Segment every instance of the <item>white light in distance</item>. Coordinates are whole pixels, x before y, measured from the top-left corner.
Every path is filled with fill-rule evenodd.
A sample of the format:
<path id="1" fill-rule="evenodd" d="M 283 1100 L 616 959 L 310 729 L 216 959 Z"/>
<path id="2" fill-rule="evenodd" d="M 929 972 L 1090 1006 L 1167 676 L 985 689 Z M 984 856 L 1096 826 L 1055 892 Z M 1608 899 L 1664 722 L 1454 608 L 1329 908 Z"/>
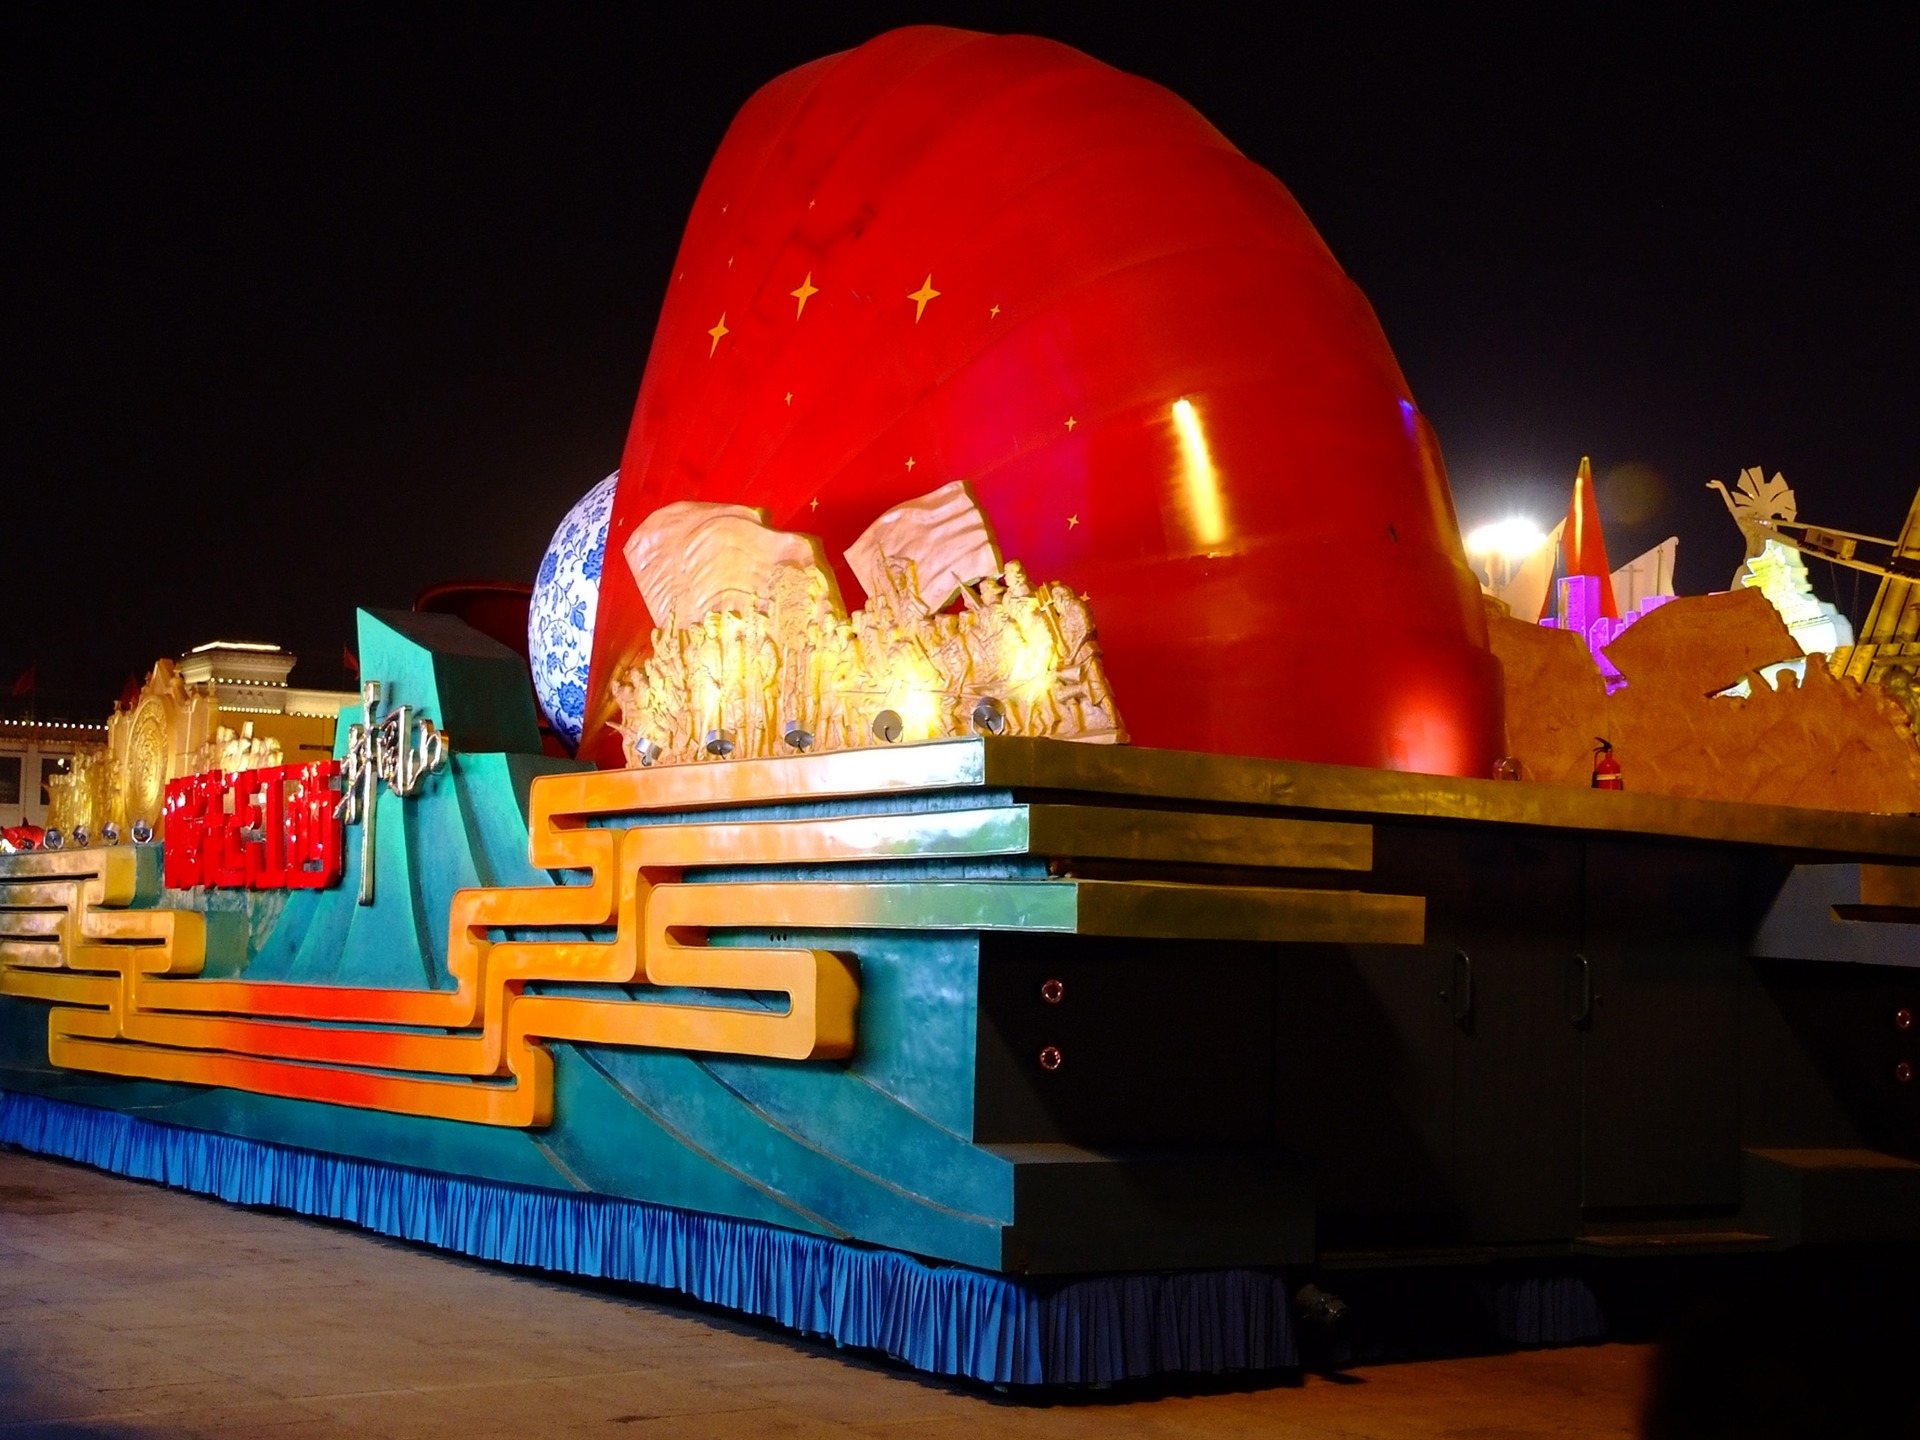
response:
<path id="1" fill-rule="evenodd" d="M 1470 555 L 1499 558 L 1511 562 L 1522 560 L 1538 549 L 1546 540 L 1546 535 L 1535 522 L 1520 516 L 1477 527 L 1465 537 L 1465 548 Z"/>

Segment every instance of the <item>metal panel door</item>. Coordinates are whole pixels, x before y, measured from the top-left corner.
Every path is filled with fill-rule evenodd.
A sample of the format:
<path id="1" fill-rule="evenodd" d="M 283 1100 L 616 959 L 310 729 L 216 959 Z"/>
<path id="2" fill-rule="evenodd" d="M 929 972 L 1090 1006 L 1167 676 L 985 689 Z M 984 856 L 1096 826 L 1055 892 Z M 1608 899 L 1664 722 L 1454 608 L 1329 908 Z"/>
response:
<path id="1" fill-rule="evenodd" d="M 1455 1036 L 1454 1192 L 1467 1238 L 1493 1244 L 1565 1239 L 1578 1230 L 1580 1196 L 1580 1036 L 1566 1016 L 1565 976 L 1580 939 L 1582 892 L 1581 850 L 1578 841 L 1481 835 L 1461 839 L 1465 871 L 1450 997 L 1457 1020 Z"/>
<path id="2" fill-rule="evenodd" d="M 1752 863 L 1735 852 L 1596 840 L 1587 850 L 1585 976 L 1576 968 L 1568 984 L 1568 1013 L 1583 1029 L 1583 1204 L 1589 1212 L 1642 1215 L 1737 1205 L 1740 1185 L 1738 981 L 1756 898 Z"/>

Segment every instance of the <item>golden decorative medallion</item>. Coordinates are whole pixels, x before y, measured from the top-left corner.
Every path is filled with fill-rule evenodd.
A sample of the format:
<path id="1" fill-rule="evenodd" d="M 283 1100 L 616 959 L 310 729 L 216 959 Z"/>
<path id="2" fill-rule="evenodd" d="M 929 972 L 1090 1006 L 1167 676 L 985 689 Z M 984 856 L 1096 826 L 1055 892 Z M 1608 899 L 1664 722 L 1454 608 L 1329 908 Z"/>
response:
<path id="1" fill-rule="evenodd" d="M 150 696 L 136 710 L 128 743 L 126 766 L 126 802 L 128 823 L 142 819 L 158 827 L 162 812 L 169 773 L 170 728 L 168 707 L 161 698 Z"/>

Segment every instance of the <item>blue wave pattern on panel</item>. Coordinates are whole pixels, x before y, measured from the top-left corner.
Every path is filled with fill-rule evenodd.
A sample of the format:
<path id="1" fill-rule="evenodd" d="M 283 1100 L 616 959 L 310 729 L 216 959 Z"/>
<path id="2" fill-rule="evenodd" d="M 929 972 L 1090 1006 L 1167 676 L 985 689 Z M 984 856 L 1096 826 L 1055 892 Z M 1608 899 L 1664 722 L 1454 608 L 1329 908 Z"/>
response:
<path id="1" fill-rule="evenodd" d="M 337 1218 L 477 1256 L 652 1284 L 895 1357 L 919 1368 L 1003 1383 L 1096 1381 L 1175 1370 L 1266 1369 L 1294 1364 L 1285 1285 L 1261 1269 L 1113 1276 L 1152 1267 L 1125 1255 L 1066 1267 L 1097 1278 L 1036 1279 L 1006 1257 L 1022 1160 L 972 1142 L 981 939 L 969 931 L 817 931 L 815 943 L 856 956 L 861 978 L 859 1046 L 847 1062 L 799 1063 L 555 1043 L 555 1123 L 539 1131 L 509 1130 L 202 1086 L 118 1079 L 49 1065 L 43 1006 L 0 1002 L 0 1098 L 15 1143 L 230 1198 Z M 578 875 L 537 870 L 528 862 L 527 797 L 534 776 L 575 764 L 543 756 L 520 658 L 448 617 L 362 611 L 359 654 L 391 703 L 414 705 L 453 736 L 454 762 L 413 798 L 379 797 L 377 905 L 357 906 L 359 833 L 349 830 L 348 871 L 340 887 L 272 899 L 175 890 L 162 903 L 221 911 L 218 972 L 255 980 L 445 988 L 446 915 L 462 886 L 570 884 Z M 971 809 L 1012 795 L 973 791 L 843 798 L 739 809 L 740 819 Z M 908 857 L 854 869 L 862 879 L 1041 878 L 1045 866 L 1029 858 L 937 860 Z M 834 869 L 773 865 L 737 878 L 818 879 Z M 714 945 L 769 944 L 766 931 L 730 927 L 708 936 Z M 724 882 L 737 872 L 712 866 L 687 880 Z M 35 1120 L 26 1096 L 56 1107 Z M 1221 1254 L 1214 1267 L 1263 1262 Z M 714 1003 L 764 1004 L 745 994 Z"/>
<path id="2" fill-rule="evenodd" d="M 882 1245 L 965 1265 L 997 1269 L 1013 1202 L 1013 1165 L 963 1139 L 971 1122 L 976 937 L 828 932 L 819 942 L 860 957 L 862 1050 L 851 1065 L 766 1064 L 664 1052 L 555 1045 L 556 1123 L 539 1134 L 468 1134 L 472 1127 L 184 1087 L 145 1087 L 147 1115 L 369 1159 L 419 1164 L 422 1153 L 460 1153 L 458 1172 L 494 1182 L 552 1184 Z M 453 737 L 453 764 L 409 800 L 381 791 L 376 857 L 379 904 L 358 906 L 359 830 L 348 830 L 347 873 L 335 889 L 294 893 L 272 907 L 240 899 L 248 937 L 218 969 L 250 980 L 446 988 L 446 919 L 454 892 L 473 885 L 536 885 L 575 880 L 528 864 L 527 796 L 535 775 L 580 766 L 538 755 L 538 730 L 519 657 L 448 617 L 363 610 L 358 643 L 365 674 L 382 679 L 386 699 L 431 717 Z M 979 797 L 909 795 L 830 804 L 740 807 L 741 818 L 977 806 Z M 79 1076 L 25 1076 L 9 1065 L 11 1087 L 72 1100 Z M 219 891 L 174 892 L 163 903 L 212 910 L 239 899 Z M 943 870 L 920 863 L 885 867 L 916 879 Z M 757 931 L 714 937 L 723 945 L 765 941 Z M 1033 862 L 1012 861 L 992 869 L 1042 873 Z M 793 878 L 790 867 L 770 867 L 758 878 Z"/>

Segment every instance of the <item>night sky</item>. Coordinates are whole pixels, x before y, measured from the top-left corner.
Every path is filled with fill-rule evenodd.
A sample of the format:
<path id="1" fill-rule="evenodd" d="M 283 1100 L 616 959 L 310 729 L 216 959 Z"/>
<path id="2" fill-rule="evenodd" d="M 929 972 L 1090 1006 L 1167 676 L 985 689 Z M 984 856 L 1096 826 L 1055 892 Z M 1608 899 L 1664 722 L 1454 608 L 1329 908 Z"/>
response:
<path id="1" fill-rule="evenodd" d="M 0 430 L 0 696 L 34 664 L 40 713 L 102 714 L 128 673 L 212 637 L 277 640 L 303 656 L 294 683 L 339 685 L 355 605 L 405 606 L 428 584 L 458 578 L 530 579 L 553 527 L 579 493 L 616 466 L 684 216 L 731 115 L 758 85 L 785 69 L 915 20 L 1045 34 L 1173 88 L 1288 185 L 1372 303 L 1445 449 L 1462 521 L 1560 514 L 1580 455 L 1593 455 L 1613 563 L 1678 533 L 1682 592 L 1724 588 L 1743 551 L 1709 480 L 1757 463 L 1797 486 L 1803 520 L 1894 535 L 1917 485 L 1911 399 L 1920 389 L 1920 105 L 1910 75 L 1916 24 L 1828 17 L 1759 23 L 1740 10 L 1634 25 L 1613 17 L 1332 9 L 1249 24 L 1196 7 L 834 6 L 759 18 L 735 5 L 627 6 L 619 14 L 548 6 L 183 12 L 13 8 L 0 23 L 4 428 Z M 1816 585 L 1860 617 L 1873 584 L 1839 583 L 1816 561 Z"/>

